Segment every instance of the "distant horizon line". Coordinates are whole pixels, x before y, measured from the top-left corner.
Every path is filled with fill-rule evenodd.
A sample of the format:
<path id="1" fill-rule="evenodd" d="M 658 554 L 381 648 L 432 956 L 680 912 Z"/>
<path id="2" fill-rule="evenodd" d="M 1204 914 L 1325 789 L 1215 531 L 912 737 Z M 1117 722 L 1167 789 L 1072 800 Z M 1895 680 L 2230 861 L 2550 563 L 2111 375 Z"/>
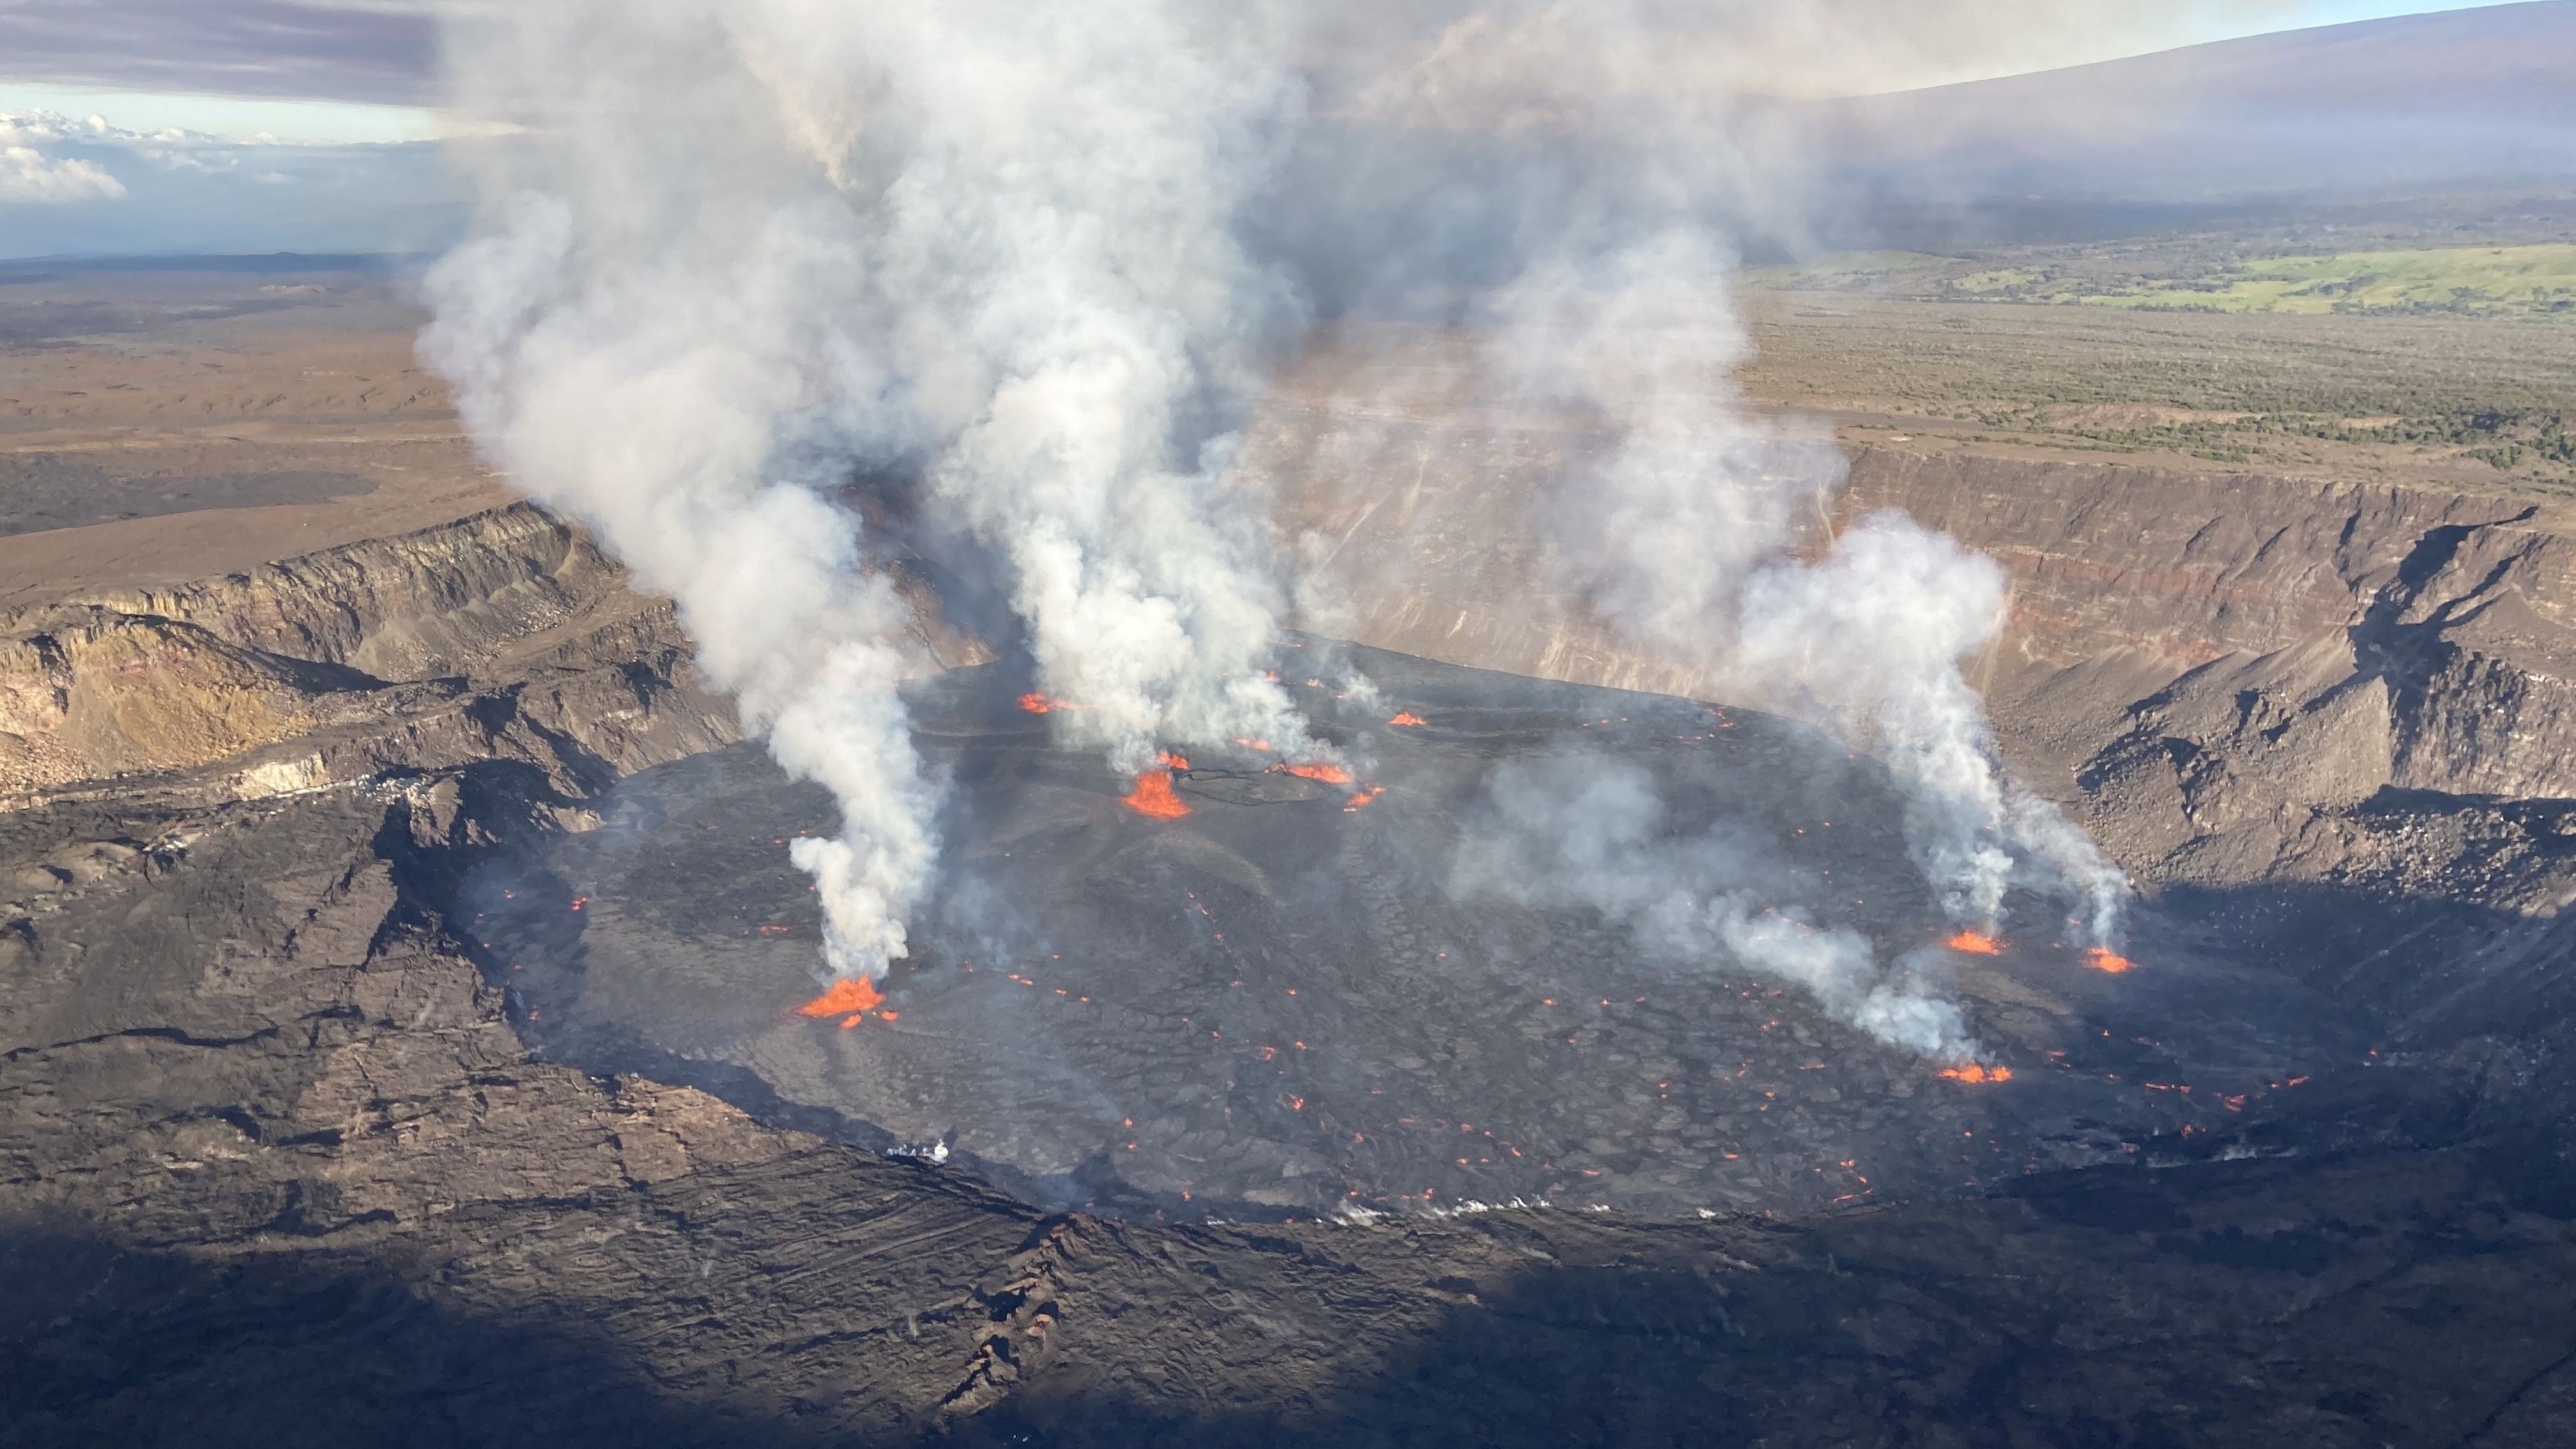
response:
<path id="1" fill-rule="evenodd" d="M 128 129 L 178 128 L 252 142 L 263 136 L 282 143 L 360 147 L 435 144 L 456 138 L 461 124 L 439 107 L 333 96 L 288 96 L 214 87 L 141 87 L 102 80 L 21 76 L 0 78 L 0 112 L 43 111 L 83 120 L 95 114 Z M 2309 31 L 2422 18 L 2440 14 L 2570 4 L 2572 0 L 2460 0 L 2456 3 L 2398 0 L 2400 9 L 2383 0 L 2300 0 L 2305 18 L 2279 28 L 2215 33 L 2185 43 L 2005 71 L 1802 100 L 1862 100 L 1998 82 Z"/>

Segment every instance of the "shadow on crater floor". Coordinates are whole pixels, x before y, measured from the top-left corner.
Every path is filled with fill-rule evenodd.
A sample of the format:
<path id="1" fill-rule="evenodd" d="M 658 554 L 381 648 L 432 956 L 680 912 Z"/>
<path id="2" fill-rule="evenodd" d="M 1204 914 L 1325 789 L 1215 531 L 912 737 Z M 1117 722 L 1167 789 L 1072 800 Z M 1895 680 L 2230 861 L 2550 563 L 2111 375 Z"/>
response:
<path id="1" fill-rule="evenodd" d="M 767 1183 L 688 1183 L 419 1225 L 364 1246 L 272 1243 L 258 1251 L 161 1253 L 116 1248 L 82 1230 L 17 1230 L 0 1247 L 0 1339 L 13 1363 L 0 1394 L 0 1443 L 156 1445 L 911 1445 L 1671 1445 L 1975 1443 L 2114 1446 L 2457 1444 L 2536 1449 L 2576 1435 L 2576 1258 L 2565 1181 L 2498 1143 L 2478 1151 L 2063 1173 L 1988 1198 L 1842 1213 L 1803 1224 L 1651 1224 L 1564 1213 L 1517 1214 L 1414 1228 L 1130 1229 L 1074 1218 L 1032 1226 L 1064 1251 L 1020 1288 L 902 1331 L 903 1311 L 835 1239 L 829 1173 Z M 1007 1395 L 956 1400 L 991 1361 L 973 1326 L 1042 1291 L 1047 1334 L 1009 1333 Z M 443 1265 L 547 1253 L 543 1294 L 515 1301 Z M 810 1234 L 813 1271 L 701 1277 L 650 1269 L 704 1254 L 784 1262 Z"/>

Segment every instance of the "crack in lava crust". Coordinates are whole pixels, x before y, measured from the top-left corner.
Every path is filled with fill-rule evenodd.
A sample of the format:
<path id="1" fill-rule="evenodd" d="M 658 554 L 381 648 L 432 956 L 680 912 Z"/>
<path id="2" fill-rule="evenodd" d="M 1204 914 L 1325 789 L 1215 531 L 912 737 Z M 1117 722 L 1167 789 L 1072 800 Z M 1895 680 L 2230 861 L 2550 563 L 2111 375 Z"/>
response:
<path id="1" fill-rule="evenodd" d="M 921 746 L 955 781 L 942 898 L 915 923 L 916 952 L 887 978 L 874 1016 L 797 1012 L 814 994 L 817 910 L 785 842 L 831 826 L 829 802 L 745 746 L 644 772 L 625 786 L 605 828 L 551 839 L 473 888 L 485 956 L 519 994 L 522 1029 L 558 1059 L 702 1085 L 759 1112 L 879 1145 L 952 1137 L 962 1160 L 1035 1202 L 1142 1214 L 1244 1216 L 1535 1199 L 1654 1212 L 1796 1210 L 1887 1195 L 1974 1189 L 2026 1171 L 2149 1155 L 2178 1136 L 2262 1115 L 2289 1078 L 2363 1056 L 2366 1029 L 2332 1001 L 2201 953 L 2190 923 L 2141 913 L 2134 970 L 2115 975 L 2050 936 L 2055 909 L 2024 898 L 1992 953 L 1940 950 L 1951 933 L 1905 859 L 1898 799 L 1877 767 L 1802 726 L 1742 710 L 1548 683 L 1351 650 L 1391 704 L 1361 718 L 1315 687 L 1299 696 L 1324 733 L 1366 761 L 1367 789 L 1200 749 L 1186 774 L 1149 771 L 1184 811 L 1142 815 L 1098 758 L 1059 749 L 1004 667 L 954 672 L 915 691 Z M 1573 748 L 1651 770 L 1679 827 L 1730 821 L 1760 842 L 1818 921 L 1862 929 L 1882 952 L 1948 974 L 1996 1069 L 1972 1078 L 1883 1045 L 1826 1017 L 1803 992 L 1728 960 L 1656 962 L 1598 914 L 1452 896 L 1451 854 L 1497 766 Z"/>

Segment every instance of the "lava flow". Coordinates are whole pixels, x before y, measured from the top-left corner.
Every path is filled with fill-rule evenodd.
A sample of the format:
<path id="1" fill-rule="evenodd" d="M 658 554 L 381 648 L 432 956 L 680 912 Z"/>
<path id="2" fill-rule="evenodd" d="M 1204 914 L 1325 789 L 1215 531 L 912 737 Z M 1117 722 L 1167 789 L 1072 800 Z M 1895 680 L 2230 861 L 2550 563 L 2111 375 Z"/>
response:
<path id="1" fill-rule="evenodd" d="M 1126 807 L 1150 818 L 1166 820 L 1182 818 L 1192 813 L 1190 807 L 1178 797 L 1173 787 L 1172 771 L 1190 768 L 1186 757 L 1168 753 L 1160 756 L 1160 766 L 1139 773 L 1131 790 L 1121 801 Z"/>
<path id="2" fill-rule="evenodd" d="M 1975 1084 L 2009 1082 L 2013 1074 L 2009 1066 L 1999 1065 L 1990 1066 L 1980 1063 L 1970 1062 L 1941 1069 L 1937 1074 L 1941 1078 Z"/>
<path id="3" fill-rule="evenodd" d="M 1969 954 L 1988 955 L 1999 955 L 2003 944 L 1991 935 L 1968 929 L 1962 929 L 1944 943 L 1951 950 Z"/>
<path id="4" fill-rule="evenodd" d="M 1352 779 L 1348 771 L 1339 766 L 1327 763 L 1313 764 L 1284 764 L 1271 767 L 1274 771 L 1329 784 L 1350 784 Z"/>
<path id="5" fill-rule="evenodd" d="M 815 1018 L 846 1017 L 840 1024 L 845 1028 L 854 1026 L 868 1011 L 881 1005 L 886 999 L 873 983 L 863 978 L 851 977 L 835 981 L 825 994 L 796 1008 L 797 1014 Z"/>
<path id="6" fill-rule="evenodd" d="M 1070 702 L 1053 698 L 1037 692 L 1028 692 L 1019 697 L 1018 704 L 1021 709 L 1032 714 L 1045 714 L 1076 708 Z"/>
<path id="7" fill-rule="evenodd" d="M 2089 968 L 2111 974 L 2125 973 L 2135 968 L 2135 962 L 2104 947 L 2097 946 L 2086 950 L 2084 960 Z"/>
<path id="8" fill-rule="evenodd" d="M 1420 727 L 1427 725 L 1427 720 L 1410 712 L 1400 712 L 1389 721 L 1391 726 Z"/>

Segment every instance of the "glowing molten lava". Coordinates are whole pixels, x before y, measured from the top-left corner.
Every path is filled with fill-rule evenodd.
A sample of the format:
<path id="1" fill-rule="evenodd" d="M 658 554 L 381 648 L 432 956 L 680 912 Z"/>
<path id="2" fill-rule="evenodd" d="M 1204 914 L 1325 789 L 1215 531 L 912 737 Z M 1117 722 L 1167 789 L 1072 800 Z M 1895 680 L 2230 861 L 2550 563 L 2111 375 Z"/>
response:
<path id="1" fill-rule="evenodd" d="M 2104 947 L 2096 946 L 2085 951 L 2084 961 L 2089 968 L 2112 974 L 2125 973 L 2135 968 L 2135 962 Z"/>
<path id="2" fill-rule="evenodd" d="M 1400 712 L 1389 721 L 1391 726 L 1414 727 L 1422 727 L 1428 723 L 1423 718 L 1409 712 Z"/>
<path id="3" fill-rule="evenodd" d="M 1325 763 L 1321 764 L 1285 764 L 1272 767 L 1275 771 L 1328 784 L 1349 784 L 1352 778 L 1348 771 L 1339 766 Z"/>
<path id="4" fill-rule="evenodd" d="M 1046 714 L 1059 711 L 1071 711 L 1079 708 L 1069 701 L 1053 698 L 1037 692 L 1028 692 L 1019 697 L 1018 704 L 1021 709 L 1032 714 Z"/>
<path id="5" fill-rule="evenodd" d="M 1949 949 L 1969 954 L 1996 955 L 2001 952 L 2001 942 L 1990 935 L 1972 930 L 1962 929 L 1944 943 Z"/>
<path id="6" fill-rule="evenodd" d="M 1160 757 L 1160 767 L 1139 773 L 1131 790 L 1121 801 L 1126 807 L 1150 818 L 1165 820 L 1183 818 L 1191 813 L 1190 807 L 1178 797 L 1174 789 L 1171 771 L 1188 769 L 1188 761 L 1184 757 L 1167 753 Z"/>
<path id="7" fill-rule="evenodd" d="M 1386 787 L 1382 785 L 1373 785 L 1354 794 L 1343 807 L 1345 813 L 1354 813 L 1372 804 L 1385 793 Z"/>
<path id="8" fill-rule="evenodd" d="M 847 1017 L 841 1024 L 845 1029 L 855 1025 L 864 1013 L 882 1004 L 886 997 L 867 979 L 851 977 L 838 980 L 821 996 L 796 1008 L 798 1014 L 812 1018 Z"/>
<path id="9" fill-rule="evenodd" d="M 2008 1066 L 1998 1065 L 1992 1066 L 1972 1062 L 1941 1069 L 1937 1074 L 1941 1078 L 1975 1084 L 1998 1083 L 2011 1080 L 2012 1072 Z"/>

